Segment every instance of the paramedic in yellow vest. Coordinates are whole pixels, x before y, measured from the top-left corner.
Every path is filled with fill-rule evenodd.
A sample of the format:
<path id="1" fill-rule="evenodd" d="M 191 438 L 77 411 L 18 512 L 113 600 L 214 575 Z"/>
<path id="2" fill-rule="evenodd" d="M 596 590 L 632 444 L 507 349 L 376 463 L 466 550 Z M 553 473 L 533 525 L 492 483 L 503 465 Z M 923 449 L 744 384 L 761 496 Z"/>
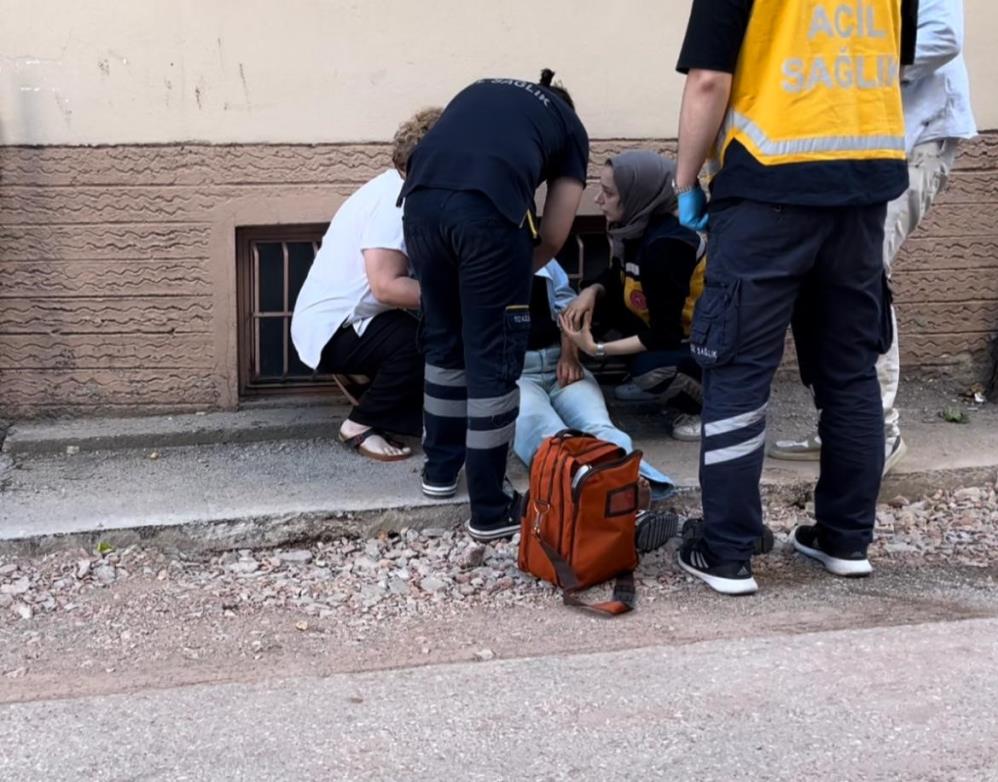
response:
<path id="1" fill-rule="evenodd" d="M 884 457 L 883 413 L 874 363 L 891 342 L 890 294 L 881 262 L 886 204 L 906 190 L 905 134 L 900 91 L 901 68 L 913 57 L 917 7 L 915 0 L 695 0 L 677 70 L 687 74 L 680 121 L 676 181 L 681 223 L 708 232 L 706 287 L 694 315 L 690 350 L 704 369 L 704 403 L 700 475 L 705 523 L 702 537 L 687 540 L 679 554 L 679 566 L 723 594 L 749 594 L 757 590 L 750 558 L 763 526 L 759 485 L 766 441 L 766 413 L 772 378 L 781 360 L 785 336 L 798 297 L 805 294 L 814 313 L 812 334 L 798 335 L 798 349 L 815 369 L 814 388 L 820 413 L 821 473 L 815 493 L 815 523 L 793 530 L 793 547 L 838 576 L 861 576 L 872 572 L 866 550 L 871 541 Z M 711 176 L 709 206 L 697 178 L 706 159 Z"/>

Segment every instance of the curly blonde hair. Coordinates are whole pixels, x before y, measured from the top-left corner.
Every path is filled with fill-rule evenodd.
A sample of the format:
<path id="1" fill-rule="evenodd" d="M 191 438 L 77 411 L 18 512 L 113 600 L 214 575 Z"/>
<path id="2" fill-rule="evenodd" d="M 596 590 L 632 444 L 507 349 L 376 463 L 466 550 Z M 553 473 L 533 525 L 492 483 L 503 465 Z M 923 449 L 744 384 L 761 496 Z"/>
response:
<path id="1" fill-rule="evenodd" d="M 439 107 L 423 108 L 401 125 L 396 132 L 393 138 L 392 161 L 395 167 L 401 174 L 405 175 L 408 162 L 411 155 L 417 145 L 438 120 L 443 110 Z"/>

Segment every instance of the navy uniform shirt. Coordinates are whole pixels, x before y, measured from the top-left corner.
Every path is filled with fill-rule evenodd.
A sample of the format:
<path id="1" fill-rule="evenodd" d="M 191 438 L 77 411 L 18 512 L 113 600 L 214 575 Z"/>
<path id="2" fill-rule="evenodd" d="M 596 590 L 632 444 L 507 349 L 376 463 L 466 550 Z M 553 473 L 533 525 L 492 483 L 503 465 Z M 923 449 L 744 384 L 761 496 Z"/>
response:
<path id="1" fill-rule="evenodd" d="M 527 210 L 533 210 L 535 193 L 539 185 L 565 176 L 586 183 L 589 147 L 587 132 L 572 108 L 553 92 L 533 83 L 508 79 L 483 79 L 464 89 L 449 104 L 438 121 L 416 148 L 408 163 L 407 174 L 400 201 L 412 191 L 423 188 L 481 192 L 489 198 L 501 214 L 515 224 L 523 223 Z"/>
<path id="2" fill-rule="evenodd" d="M 723 167 L 711 182 L 711 199 L 740 198 L 770 203 L 816 206 L 860 206 L 887 202 L 901 194 L 907 187 L 907 166 L 903 160 L 869 160 L 796 163 L 766 166 L 757 161 L 743 145 L 734 139 L 725 150 Z M 686 74 L 691 68 L 734 73 L 752 9 L 752 0 L 694 0 L 688 27 L 676 69 Z M 914 56 L 918 0 L 902 0 L 902 64 L 911 64 Z"/>

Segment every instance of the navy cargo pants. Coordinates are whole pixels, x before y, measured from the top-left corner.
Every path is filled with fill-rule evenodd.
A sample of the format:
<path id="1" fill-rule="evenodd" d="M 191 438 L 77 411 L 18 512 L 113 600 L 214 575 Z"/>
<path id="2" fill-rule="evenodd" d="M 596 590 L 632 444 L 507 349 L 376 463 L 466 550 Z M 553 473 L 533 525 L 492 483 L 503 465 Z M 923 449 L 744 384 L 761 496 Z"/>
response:
<path id="1" fill-rule="evenodd" d="M 700 473 L 707 551 L 721 561 L 747 561 L 762 530 L 760 483 L 766 438 L 766 414 L 772 378 L 782 358 L 787 328 L 793 322 L 796 345 L 804 379 L 812 386 L 820 412 L 821 472 L 815 495 L 815 510 L 820 536 L 835 548 L 862 549 L 871 541 L 884 457 L 883 411 L 875 369 L 876 359 L 892 338 L 888 287 L 883 271 L 882 252 L 885 205 L 834 208 L 782 206 L 742 200 L 719 202 L 711 207 L 706 286 L 696 310 L 691 336 L 692 353 L 704 369 L 704 406 Z"/>
<path id="2" fill-rule="evenodd" d="M 518 379 L 522 371 L 530 326 L 529 305 L 533 244 L 528 228 L 515 226 L 497 212 L 489 199 L 476 192 L 423 189 L 408 194 L 404 207 L 404 233 L 408 253 L 421 285 L 421 344 L 425 355 L 424 442 L 426 479 L 431 483 L 452 484 L 464 464 L 475 526 L 490 526 L 506 519 L 511 500 L 504 487 L 508 447 L 512 443 L 519 404 Z"/>

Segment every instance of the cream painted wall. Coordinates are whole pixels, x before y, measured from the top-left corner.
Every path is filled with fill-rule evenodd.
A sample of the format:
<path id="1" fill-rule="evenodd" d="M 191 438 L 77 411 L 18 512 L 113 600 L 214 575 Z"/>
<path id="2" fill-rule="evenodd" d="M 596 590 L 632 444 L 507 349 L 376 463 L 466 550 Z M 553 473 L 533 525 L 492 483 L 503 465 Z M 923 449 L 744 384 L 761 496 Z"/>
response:
<path id="1" fill-rule="evenodd" d="M 572 91 L 593 138 L 674 137 L 682 78 L 673 72 L 690 0 L 236 0 L 0 0 L 0 144 L 96 144 L 204 142 L 338 142 L 388 139 L 402 116 L 423 105 L 444 102 L 469 81 L 486 74 L 534 78 L 543 65 L 555 68 Z M 992 0 L 967 0 L 967 45 L 980 127 L 998 129 L 998 5 Z"/>

